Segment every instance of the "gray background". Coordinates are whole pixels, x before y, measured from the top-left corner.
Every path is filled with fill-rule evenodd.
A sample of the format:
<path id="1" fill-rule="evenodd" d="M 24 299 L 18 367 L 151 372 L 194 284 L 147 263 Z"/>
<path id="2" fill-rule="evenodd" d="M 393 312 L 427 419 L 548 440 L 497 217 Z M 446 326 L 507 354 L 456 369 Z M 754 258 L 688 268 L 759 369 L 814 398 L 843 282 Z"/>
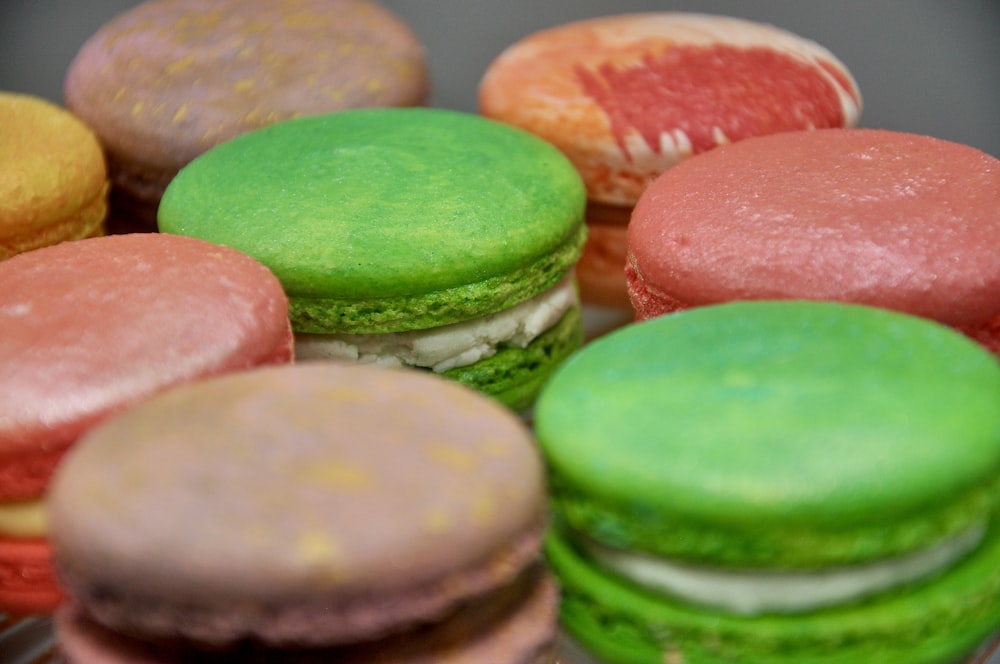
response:
<path id="1" fill-rule="evenodd" d="M 922 133 L 969 144 L 1000 157 L 1000 0 L 697 0 L 624 1 L 574 0 L 382 0 L 413 26 L 426 45 L 433 84 L 432 105 L 475 112 L 477 82 L 490 61 L 507 45 L 535 30 L 580 18 L 631 11 L 680 10 L 733 15 L 772 23 L 822 43 L 848 65 L 858 82 L 864 99 L 861 125 Z M 61 84 L 67 65 L 84 40 L 111 16 L 138 3 L 133 0 L 0 0 L 0 89 L 32 93 L 61 102 Z"/>

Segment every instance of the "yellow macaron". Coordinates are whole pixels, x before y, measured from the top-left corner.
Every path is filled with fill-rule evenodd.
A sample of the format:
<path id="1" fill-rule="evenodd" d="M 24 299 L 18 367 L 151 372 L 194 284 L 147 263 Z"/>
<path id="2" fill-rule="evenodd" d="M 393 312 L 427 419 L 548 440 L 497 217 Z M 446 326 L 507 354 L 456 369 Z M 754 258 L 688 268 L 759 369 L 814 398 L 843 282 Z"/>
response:
<path id="1" fill-rule="evenodd" d="M 108 179 L 103 153 L 92 131 L 69 112 L 45 100 L 29 95 L 0 92 L 0 261 L 22 252 L 65 241 L 101 235 L 107 211 Z"/>

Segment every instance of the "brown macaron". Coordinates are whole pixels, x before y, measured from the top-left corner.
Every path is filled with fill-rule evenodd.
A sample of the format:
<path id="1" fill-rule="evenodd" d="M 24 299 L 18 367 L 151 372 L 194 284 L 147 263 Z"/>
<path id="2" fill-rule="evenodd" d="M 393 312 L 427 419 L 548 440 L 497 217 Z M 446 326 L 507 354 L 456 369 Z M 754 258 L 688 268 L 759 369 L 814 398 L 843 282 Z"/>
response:
<path id="1" fill-rule="evenodd" d="M 122 13 L 100 28 L 81 48 L 67 71 L 64 89 L 66 106 L 94 129 L 106 153 L 112 185 L 110 231 L 156 230 L 155 214 L 162 191 L 179 169 L 209 148 L 239 134 L 288 118 L 358 107 L 419 105 L 425 101 L 429 85 L 424 50 L 416 34 L 399 17 L 370 0 L 300 0 L 285 3 L 268 0 L 217 0 L 207 5 L 201 0 L 150 0 Z"/>
<path id="2" fill-rule="evenodd" d="M 577 271 L 584 303 L 629 308 L 624 276 L 625 236 L 630 210 L 647 185 L 665 170 L 693 155 L 753 136 L 793 130 L 851 126 L 857 122 L 861 104 L 859 91 L 845 65 L 819 44 L 776 27 L 735 18 L 697 14 L 664 12 L 608 16 L 566 24 L 532 34 L 509 47 L 492 62 L 479 84 L 479 104 L 483 115 L 522 127 L 552 142 L 575 163 L 588 187 L 588 241 Z"/>
<path id="3" fill-rule="evenodd" d="M 340 661 L 533 663 L 554 650 L 557 592 L 541 565 L 540 542 L 547 522 L 544 468 L 527 427 L 513 413 L 488 397 L 452 381 L 421 372 L 331 361 L 250 371 L 178 389 L 128 411 L 89 434 L 61 466 L 48 499 L 56 561 L 73 609 L 104 630 L 131 637 L 132 647 L 170 642 L 183 662 L 202 651 L 259 652 L 275 657 L 291 648 Z M 94 632 L 69 615 L 64 650 Z"/>

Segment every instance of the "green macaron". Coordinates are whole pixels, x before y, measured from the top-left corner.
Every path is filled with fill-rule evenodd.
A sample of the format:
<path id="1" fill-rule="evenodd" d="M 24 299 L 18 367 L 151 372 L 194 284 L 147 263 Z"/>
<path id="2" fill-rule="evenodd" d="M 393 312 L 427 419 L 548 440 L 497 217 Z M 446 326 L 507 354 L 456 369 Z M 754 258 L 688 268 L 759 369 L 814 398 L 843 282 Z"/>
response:
<path id="1" fill-rule="evenodd" d="M 1000 496 L 1000 366 L 992 355 L 959 333 L 924 319 L 859 305 L 796 301 L 713 305 L 636 323 L 595 341 L 564 364 L 545 386 L 535 409 L 536 432 L 550 469 L 556 522 L 548 540 L 548 556 L 564 587 L 563 622 L 572 635 L 608 662 L 928 662 L 951 662 L 972 650 L 1000 625 L 1000 527 L 995 518 Z"/>
<path id="2" fill-rule="evenodd" d="M 182 170 L 167 189 L 157 214 L 160 231 L 194 236 L 241 249 L 271 268 L 287 290 L 299 358 L 334 357 L 430 368 L 478 388 L 517 408 L 528 406 L 547 374 L 582 342 L 580 311 L 571 277 L 585 234 L 583 219 L 585 192 L 578 173 L 558 150 L 526 132 L 469 114 L 433 108 L 357 110 L 287 121 L 238 137 L 205 153 Z"/>

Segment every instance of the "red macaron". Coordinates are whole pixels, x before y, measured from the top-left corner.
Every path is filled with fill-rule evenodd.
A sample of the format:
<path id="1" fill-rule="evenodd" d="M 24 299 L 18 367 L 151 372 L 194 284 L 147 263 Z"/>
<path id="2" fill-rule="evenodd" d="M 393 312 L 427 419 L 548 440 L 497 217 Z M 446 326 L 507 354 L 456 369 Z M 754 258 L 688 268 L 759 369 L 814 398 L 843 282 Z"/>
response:
<path id="1" fill-rule="evenodd" d="M 883 307 L 932 319 L 960 330 L 997 352 L 1000 348 L 1000 259 L 1000 160 L 970 146 L 921 135 L 874 129 L 832 129 L 810 132 L 792 132 L 751 139 L 717 149 L 672 168 L 645 190 L 629 221 L 626 273 L 631 300 L 640 320 L 686 308 L 735 300 L 772 299 L 838 300 Z"/>
<path id="2" fill-rule="evenodd" d="M 846 65 L 816 42 L 771 25 L 730 17 L 678 12 L 654 12 L 599 17 L 565 24 L 534 33 L 511 45 L 490 64 L 479 85 L 479 105 L 483 115 L 524 128 L 559 147 L 579 170 L 588 190 L 588 240 L 577 270 L 583 302 L 587 304 L 629 309 L 623 270 L 629 213 L 644 189 L 661 173 L 690 157 L 750 137 L 783 131 L 852 126 L 858 121 L 861 105 L 860 93 Z"/>
<path id="3" fill-rule="evenodd" d="M 255 260 L 234 250 L 191 238 L 154 234 L 136 234 L 78 240 L 24 253 L 0 263 L 0 367 L 0 560 L 0 612 L 25 613 L 52 609 L 57 597 L 50 575 L 38 571 L 47 567 L 44 512 L 40 503 L 50 477 L 65 453 L 83 433 L 103 419 L 173 385 L 265 364 L 290 362 L 294 351 L 287 313 L 287 298 L 274 274 Z"/>

